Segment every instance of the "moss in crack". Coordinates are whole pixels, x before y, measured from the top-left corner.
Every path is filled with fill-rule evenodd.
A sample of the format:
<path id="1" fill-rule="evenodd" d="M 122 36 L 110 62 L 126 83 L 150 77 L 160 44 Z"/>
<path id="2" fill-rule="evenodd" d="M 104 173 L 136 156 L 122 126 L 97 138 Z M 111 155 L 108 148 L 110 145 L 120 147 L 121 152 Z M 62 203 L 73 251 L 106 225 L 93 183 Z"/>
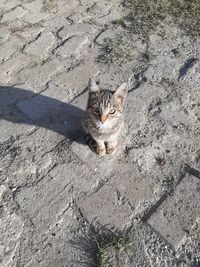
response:
<path id="1" fill-rule="evenodd" d="M 127 27 L 126 23 L 124 18 L 118 18 L 120 19 L 116 19 L 112 21 L 112 24 L 115 25 L 119 25 L 125 28 Z"/>

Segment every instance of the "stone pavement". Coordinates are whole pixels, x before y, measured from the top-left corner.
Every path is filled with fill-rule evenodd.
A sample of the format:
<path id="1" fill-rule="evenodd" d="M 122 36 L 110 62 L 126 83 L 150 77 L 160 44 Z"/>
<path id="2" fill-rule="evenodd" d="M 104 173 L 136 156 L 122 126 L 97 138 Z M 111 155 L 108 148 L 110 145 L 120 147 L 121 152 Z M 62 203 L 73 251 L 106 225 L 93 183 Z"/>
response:
<path id="1" fill-rule="evenodd" d="M 121 19 L 131 12 L 125 2 L 118 0 L 107 1 L 77 0 L 1 0 L 0 9 L 0 187 L 0 267 L 23 267 L 118 266 L 122 267 L 147 266 L 200 266 L 200 98 L 200 37 L 187 34 L 170 18 L 166 18 L 153 29 L 146 38 L 132 30 L 130 21 Z M 131 85 L 125 108 L 126 127 L 121 137 L 120 144 L 116 155 L 100 157 L 94 154 L 85 144 L 80 126 L 87 100 L 87 84 L 89 77 L 94 77 L 102 87 L 112 89 L 131 78 Z M 107 240 L 106 234 L 102 232 L 103 228 L 112 230 L 113 240 Z M 126 236 L 126 243 L 116 239 L 117 234 Z"/>

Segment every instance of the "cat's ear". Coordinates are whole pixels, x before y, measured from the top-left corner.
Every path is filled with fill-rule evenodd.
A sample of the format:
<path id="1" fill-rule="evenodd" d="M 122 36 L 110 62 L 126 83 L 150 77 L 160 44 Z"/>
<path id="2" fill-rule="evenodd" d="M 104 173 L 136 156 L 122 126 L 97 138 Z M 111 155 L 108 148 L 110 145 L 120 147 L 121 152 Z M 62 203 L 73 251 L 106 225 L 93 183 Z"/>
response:
<path id="1" fill-rule="evenodd" d="M 94 93 L 100 92 L 100 91 L 94 79 L 89 79 L 88 86 L 89 92 Z"/>
<path id="2" fill-rule="evenodd" d="M 115 100 L 121 104 L 123 104 L 126 98 L 129 87 L 127 83 L 123 83 L 120 87 L 117 88 L 113 95 L 114 100 Z"/>

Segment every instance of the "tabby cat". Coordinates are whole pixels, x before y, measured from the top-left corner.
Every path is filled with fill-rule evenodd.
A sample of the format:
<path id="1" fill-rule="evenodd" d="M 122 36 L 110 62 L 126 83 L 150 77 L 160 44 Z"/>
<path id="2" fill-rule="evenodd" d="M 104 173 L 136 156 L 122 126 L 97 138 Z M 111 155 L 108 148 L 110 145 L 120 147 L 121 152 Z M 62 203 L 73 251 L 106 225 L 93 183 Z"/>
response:
<path id="1" fill-rule="evenodd" d="M 124 102 L 127 95 L 128 88 L 128 84 L 124 83 L 114 92 L 107 90 L 101 90 L 93 79 L 90 79 L 88 85 L 89 92 L 88 101 L 86 112 L 86 115 L 83 122 L 83 126 L 86 132 L 89 133 L 96 143 L 96 153 L 101 155 L 108 154 L 114 154 L 116 151 L 117 143 L 117 139 L 122 128 L 124 124 L 122 113 Z"/>

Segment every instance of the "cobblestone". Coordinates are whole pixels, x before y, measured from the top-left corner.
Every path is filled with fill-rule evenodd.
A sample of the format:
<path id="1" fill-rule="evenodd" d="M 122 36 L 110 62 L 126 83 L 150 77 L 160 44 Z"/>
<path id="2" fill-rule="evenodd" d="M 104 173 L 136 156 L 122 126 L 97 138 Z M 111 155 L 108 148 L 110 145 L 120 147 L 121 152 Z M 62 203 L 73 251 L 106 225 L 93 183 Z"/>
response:
<path id="1" fill-rule="evenodd" d="M 89 0 L 2 0 L 0 4 L 1 27 L 0 32 L 0 212 L 0 264 L 4 267 L 18 266 L 33 267 L 57 267 L 100 266 L 99 261 L 108 260 L 105 266 L 156 267 L 180 267 L 199 266 L 200 259 L 199 238 L 199 224 L 200 204 L 199 186 L 200 170 L 199 77 L 200 69 L 199 60 L 200 54 L 199 35 L 178 25 L 179 18 L 161 16 L 151 30 L 145 31 L 143 17 L 139 16 L 132 6 L 137 1 L 103 0 L 96 2 Z M 129 81 L 130 86 L 124 109 L 125 125 L 121 134 L 115 156 L 97 156 L 86 144 L 84 131 L 81 126 L 86 107 L 88 94 L 87 88 L 88 78 L 94 78 L 101 88 L 114 90 L 122 83 Z M 110 239 L 100 231 L 106 227 L 109 233 L 114 233 L 114 239 L 105 244 Z"/>
<path id="2" fill-rule="evenodd" d="M 73 36 L 65 41 L 64 45 L 58 48 L 55 53 L 56 54 L 63 58 L 68 58 L 72 56 L 75 56 L 80 55 L 81 51 L 86 43 L 88 42 L 88 38 L 86 36 L 82 35 L 77 35 Z"/>
<path id="3" fill-rule="evenodd" d="M 17 6 L 15 9 L 5 14 L 2 19 L 1 22 L 5 22 L 18 19 L 19 18 L 24 16 L 24 15 L 28 12 L 21 7 L 22 6 Z"/>
<path id="4" fill-rule="evenodd" d="M 100 225 L 108 225 L 111 227 L 117 227 L 118 229 L 122 229 L 125 225 L 125 224 L 129 222 L 131 215 L 131 211 L 130 206 L 129 208 L 127 204 L 121 204 L 114 192 L 111 191 L 113 190 L 105 185 L 97 192 L 90 196 L 80 200 L 77 204 L 82 211 L 85 218 L 87 218 L 90 222 L 94 222 L 96 221 L 100 223 Z M 91 209 L 94 210 L 94 213 L 90 213 Z M 117 218 L 117 222 L 116 224 L 115 218 Z"/>
<path id="5" fill-rule="evenodd" d="M 44 87 L 49 80 L 50 82 L 51 77 L 55 75 L 57 73 L 62 69 L 62 67 L 57 60 L 52 60 L 47 62 L 42 65 L 37 66 L 33 68 L 29 68 L 24 70 L 20 73 L 20 79 L 21 83 L 25 83 L 29 85 L 33 88 L 34 92 L 40 92 Z"/>
<path id="6" fill-rule="evenodd" d="M 198 180 L 190 176 L 189 177 L 185 177 L 183 181 L 178 185 L 173 195 L 168 197 L 168 198 L 150 218 L 148 221 L 150 225 L 156 229 L 156 231 L 160 232 L 170 243 L 176 247 L 178 247 L 186 232 L 189 231 L 192 226 L 198 218 L 200 211 L 200 196 L 197 189 Z"/>
<path id="7" fill-rule="evenodd" d="M 36 40 L 25 46 L 24 52 L 33 56 L 40 57 L 41 60 L 48 56 L 49 52 L 53 47 L 54 43 L 54 38 L 52 34 L 51 33 L 47 33 L 43 32 L 43 33 L 37 37 L 36 36 Z"/>
<path id="8" fill-rule="evenodd" d="M 13 38 L 9 40 L 9 41 L 5 43 L 0 46 L 0 62 L 4 62 L 11 58 L 14 54 L 19 53 L 23 46 L 23 42 L 18 38 L 17 37 L 13 37 Z"/>

